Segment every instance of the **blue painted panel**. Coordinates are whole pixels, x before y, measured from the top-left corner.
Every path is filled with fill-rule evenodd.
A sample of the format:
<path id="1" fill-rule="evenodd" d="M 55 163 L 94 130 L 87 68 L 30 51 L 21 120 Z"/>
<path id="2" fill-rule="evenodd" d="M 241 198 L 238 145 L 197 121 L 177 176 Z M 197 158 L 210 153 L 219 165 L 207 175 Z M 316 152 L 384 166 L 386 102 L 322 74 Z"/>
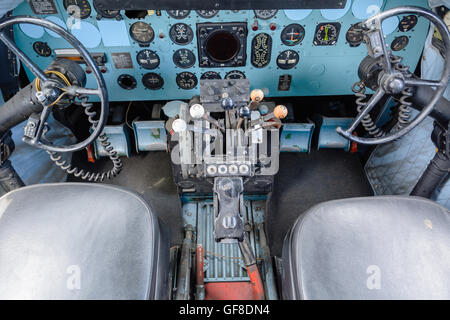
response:
<path id="1" fill-rule="evenodd" d="M 91 16 L 83 21 L 102 31 L 104 38 L 98 46 L 88 49 L 92 52 L 105 52 L 107 56 L 106 66 L 108 70 L 104 75 L 108 88 L 111 101 L 189 99 L 194 95 L 199 94 L 199 86 L 191 90 L 184 90 L 178 87 L 175 80 L 178 73 L 185 71 L 193 72 L 198 78 L 206 71 L 214 70 L 224 77 L 226 73 L 235 69 L 245 72 L 251 84 L 251 89 L 263 88 L 267 97 L 333 95 L 341 95 L 352 94 L 351 87 L 357 79 L 357 69 L 360 62 L 367 54 L 364 44 L 352 49 L 345 41 L 345 33 L 352 24 L 362 21 L 354 16 L 354 3 L 359 8 L 361 1 L 353 0 L 351 8 L 338 20 L 342 25 L 338 43 L 333 46 L 313 46 L 314 29 L 318 23 L 332 21 L 325 18 L 319 10 L 312 10 L 310 14 L 297 22 L 305 26 L 306 36 L 299 46 L 289 47 L 281 43 L 280 34 L 284 27 L 293 23 L 298 17 L 290 11 L 279 10 L 276 16 L 268 20 L 258 20 L 258 31 L 253 31 L 251 27 L 255 20 L 253 10 L 234 12 L 227 10 L 222 11 L 211 19 L 200 18 L 193 10 L 184 20 L 177 20 L 168 16 L 163 10 L 160 17 L 153 13 L 140 20 L 150 23 L 155 32 L 155 37 L 149 48 L 157 52 L 161 61 L 159 67 L 152 71 L 161 75 L 164 79 L 164 88 L 154 91 L 146 89 L 141 82 L 142 75 L 148 72 L 137 64 L 136 55 L 142 48 L 132 40 L 127 32 L 129 46 L 118 46 L 111 40 L 116 36 L 119 25 L 125 23 L 127 31 L 134 22 L 139 20 L 127 18 L 122 10 L 123 22 L 107 19 L 109 25 L 117 24 L 116 28 L 99 27 L 93 5 Z M 198 62 L 190 69 L 181 69 L 175 66 L 172 60 L 172 55 L 177 49 L 184 48 L 191 49 L 197 56 L 197 38 L 185 46 L 176 45 L 169 39 L 169 30 L 172 25 L 181 21 L 189 25 L 195 31 L 197 23 L 210 22 L 247 22 L 249 33 L 247 43 L 247 61 L 245 67 L 233 68 L 198 68 Z M 406 33 L 396 30 L 387 36 L 388 43 L 401 34 L 410 36 L 411 40 L 405 50 L 397 53 L 405 58 L 403 62 L 414 70 L 420 58 L 428 29 L 428 21 L 419 17 L 419 22 L 414 29 Z M 32 48 L 33 42 L 37 40 L 46 42 L 54 49 L 70 47 L 65 41 L 51 36 L 46 32 L 38 38 L 31 38 L 23 33 L 18 26 L 15 33 L 17 44 L 44 69 L 54 58 L 38 57 Z M 261 32 L 269 33 L 273 38 L 271 62 L 263 68 L 255 68 L 250 64 L 251 42 L 254 36 Z M 279 69 L 276 64 L 276 58 L 279 53 L 288 49 L 297 50 L 301 60 L 295 68 L 288 70 Z M 132 55 L 134 69 L 115 69 L 112 60 L 111 53 L 128 52 Z M 383 2 L 383 10 L 403 5 L 427 6 L 427 0 L 391 0 Z M 137 87 L 130 91 L 121 88 L 117 83 L 117 78 L 124 73 L 133 75 L 137 81 Z M 292 74 L 291 87 L 289 91 L 278 91 L 278 83 L 279 75 Z M 67 22 L 69 18 L 63 7 L 62 0 L 56 1 L 59 13 L 53 16 Z M 28 3 L 24 2 L 15 10 L 14 15 L 33 14 Z M 88 86 L 95 87 L 93 76 L 88 74 Z M 270 30 L 271 22 L 276 23 L 276 30 Z M 105 42 L 114 46 L 105 46 Z M 324 15 L 330 17 L 329 12 Z"/>

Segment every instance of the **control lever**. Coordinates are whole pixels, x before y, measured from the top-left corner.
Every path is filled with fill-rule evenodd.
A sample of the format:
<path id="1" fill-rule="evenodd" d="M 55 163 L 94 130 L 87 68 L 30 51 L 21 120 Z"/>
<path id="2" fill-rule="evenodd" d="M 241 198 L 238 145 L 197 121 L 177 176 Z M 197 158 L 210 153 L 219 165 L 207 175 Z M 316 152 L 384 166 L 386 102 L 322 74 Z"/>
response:
<path id="1" fill-rule="evenodd" d="M 261 101 L 264 99 L 264 92 L 260 89 L 255 89 L 251 91 L 250 96 L 251 101 L 249 105 L 250 110 L 256 110 Z"/>
<path id="2" fill-rule="evenodd" d="M 238 111 L 239 119 L 236 126 L 236 129 L 240 129 L 244 120 L 245 119 L 249 119 L 251 115 L 251 111 L 249 107 L 247 106 L 241 106 Z"/>
<path id="3" fill-rule="evenodd" d="M 286 118 L 288 114 L 288 110 L 286 106 L 282 105 L 277 105 L 274 109 L 274 111 L 256 120 L 252 121 L 251 126 L 259 125 L 264 128 L 265 127 L 276 126 L 281 125 L 281 121 L 279 120 Z M 271 121 L 271 120 L 275 120 L 276 121 Z"/>
<path id="4" fill-rule="evenodd" d="M 191 106 L 190 110 L 190 114 L 193 119 L 202 119 L 210 123 L 219 129 L 223 132 L 225 132 L 225 130 L 216 119 L 213 118 L 206 113 L 203 106 L 200 104 L 195 104 Z"/>
<path id="5" fill-rule="evenodd" d="M 215 242 L 219 242 L 232 243 L 244 240 L 244 221 L 242 216 L 243 204 L 243 181 L 241 177 L 217 177 L 214 181 L 214 231 Z"/>

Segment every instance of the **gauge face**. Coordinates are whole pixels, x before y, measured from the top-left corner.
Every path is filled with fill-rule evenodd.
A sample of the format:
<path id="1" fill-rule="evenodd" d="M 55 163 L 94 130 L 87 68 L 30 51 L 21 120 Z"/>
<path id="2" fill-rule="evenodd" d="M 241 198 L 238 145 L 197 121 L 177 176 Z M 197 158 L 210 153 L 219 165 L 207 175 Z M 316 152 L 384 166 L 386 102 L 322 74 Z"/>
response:
<path id="1" fill-rule="evenodd" d="M 76 18 L 84 19 L 90 16 L 91 12 L 91 7 L 88 1 L 86 0 L 64 0 L 64 6 L 69 15 L 73 16 Z"/>
<path id="2" fill-rule="evenodd" d="M 214 71 L 208 71 L 204 73 L 203 73 L 200 78 L 202 80 L 217 80 L 221 79 L 221 78 L 220 74 Z"/>
<path id="3" fill-rule="evenodd" d="M 290 24 L 282 30 L 281 35 L 281 39 L 282 43 L 288 46 L 294 46 L 301 43 L 305 36 L 305 31 L 304 27 L 298 24 Z"/>
<path id="4" fill-rule="evenodd" d="M 131 75 L 127 74 L 123 74 L 118 77 L 117 81 L 120 87 L 127 90 L 131 90 L 137 87 L 137 82 L 135 78 Z"/>
<path id="5" fill-rule="evenodd" d="M 151 90 L 157 90 L 162 88 L 164 84 L 164 80 L 163 79 L 159 74 L 153 73 L 148 73 L 143 76 L 142 81 L 143 85 L 147 88 Z"/>
<path id="6" fill-rule="evenodd" d="M 170 17 L 177 19 L 183 19 L 187 17 L 190 13 L 190 10 L 168 10 L 167 12 Z"/>
<path id="7" fill-rule="evenodd" d="M 284 69 L 290 69 L 294 67 L 298 64 L 299 60 L 299 54 L 295 51 L 291 50 L 287 50 L 280 53 L 277 58 L 277 64 L 279 68 Z"/>
<path id="8" fill-rule="evenodd" d="M 233 70 L 227 73 L 226 74 L 225 79 L 246 79 L 246 77 L 244 73 L 238 70 Z"/>
<path id="9" fill-rule="evenodd" d="M 406 36 L 399 36 L 401 37 L 397 37 L 392 41 L 391 45 L 391 49 L 394 51 L 398 51 L 403 50 L 407 46 L 409 42 L 409 38 Z"/>
<path id="10" fill-rule="evenodd" d="M 269 34 L 264 33 L 260 33 L 254 37 L 252 41 L 252 45 L 251 62 L 254 67 L 261 68 L 266 66 L 269 64 L 271 57 L 272 43 L 272 39 Z"/>
<path id="11" fill-rule="evenodd" d="M 271 18 L 275 16 L 278 11 L 279 10 L 274 9 L 272 10 L 254 10 L 255 16 L 260 19 L 266 20 Z"/>
<path id="12" fill-rule="evenodd" d="M 173 55 L 173 61 L 175 65 L 181 68 L 188 68 L 192 67 L 195 63 L 196 60 L 193 52 L 187 49 L 180 49 L 176 51 L 175 51 Z"/>
<path id="13" fill-rule="evenodd" d="M 171 40 L 175 43 L 179 45 L 185 45 L 189 43 L 193 40 L 194 35 L 192 30 L 187 24 L 183 23 L 178 23 L 173 25 L 170 29 L 169 33 Z"/>
<path id="14" fill-rule="evenodd" d="M 154 38 L 154 32 L 151 26 L 148 24 L 144 22 L 136 22 L 131 26 L 130 30 L 130 34 L 132 38 L 136 41 L 141 44 L 149 44 Z"/>
<path id="15" fill-rule="evenodd" d="M 363 41 L 363 31 L 361 25 L 361 23 L 357 23 L 359 24 L 352 25 L 348 30 L 346 34 L 346 41 L 349 43 L 350 47 L 358 47 Z"/>
<path id="16" fill-rule="evenodd" d="M 97 12 L 99 16 L 98 18 L 107 18 L 111 19 L 112 18 L 116 18 L 120 13 L 120 11 L 118 10 L 103 10 L 99 8 L 97 3 L 98 1 L 99 0 L 94 0 L 93 3 L 94 7 Z"/>
<path id="17" fill-rule="evenodd" d="M 416 25 L 418 21 L 418 17 L 415 15 L 409 15 L 404 17 L 403 17 L 398 26 L 399 30 L 403 32 L 406 32 L 414 28 Z"/>
<path id="18" fill-rule="evenodd" d="M 34 42 L 33 47 L 34 50 L 38 55 L 43 57 L 47 57 L 51 56 L 52 52 L 51 48 L 49 46 L 46 42 L 36 41 L 38 42 Z"/>
<path id="19" fill-rule="evenodd" d="M 151 50 L 145 49 L 143 50 L 142 50 L 137 54 L 136 59 L 138 63 L 142 68 L 151 70 L 156 68 L 158 67 L 160 63 L 160 59 L 157 53 Z"/>
<path id="20" fill-rule="evenodd" d="M 192 89 L 196 87 L 198 82 L 197 78 L 193 73 L 189 72 L 183 72 L 179 74 L 178 74 L 176 78 L 176 82 L 180 88 L 185 89 L 183 90 L 188 90 Z"/>
<path id="21" fill-rule="evenodd" d="M 322 23 L 317 26 L 316 29 L 314 40 L 314 45 L 318 46 L 322 46 L 333 45 L 337 42 L 339 35 L 341 25 L 338 23 Z"/>
<path id="22" fill-rule="evenodd" d="M 197 13 L 200 17 L 205 18 L 211 18 L 217 15 L 219 11 L 220 10 L 196 10 Z"/>

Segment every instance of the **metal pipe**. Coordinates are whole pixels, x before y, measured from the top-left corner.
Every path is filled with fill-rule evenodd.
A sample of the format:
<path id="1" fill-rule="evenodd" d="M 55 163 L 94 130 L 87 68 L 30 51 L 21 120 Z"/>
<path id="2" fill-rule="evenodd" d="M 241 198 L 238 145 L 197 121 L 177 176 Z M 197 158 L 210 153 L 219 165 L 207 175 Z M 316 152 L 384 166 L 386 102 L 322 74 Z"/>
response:
<path id="1" fill-rule="evenodd" d="M 203 261 L 204 257 L 203 252 L 203 248 L 202 244 L 197 244 L 196 249 L 196 300 L 204 300 L 205 298 L 205 294 L 204 275 L 204 263 Z"/>
<path id="2" fill-rule="evenodd" d="M 267 296 L 267 300 L 278 300 L 278 296 L 276 286 L 275 278 L 270 251 L 267 240 L 264 230 L 264 226 L 262 223 L 258 225 L 260 245 L 261 250 L 263 258 L 264 267 L 265 275 L 265 280 Z"/>
<path id="3" fill-rule="evenodd" d="M 189 224 L 186 228 L 186 233 L 183 242 L 180 263 L 179 270 L 179 274 L 177 283 L 177 287 L 175 300 L 188 300 L 190 293 L 190 285 L 191 261 L 191 251 L 192 243 L 193 227 Z"/>
<path id="4" fill-rule="evenodd" d="M 254 294 L 256 300 L 265 300 L 265 294 L 264 287 L 258 268 L 256 259 L 247 236 L 245 236 L 243 241 L 238 243 L 241 251 L 250 281 L 253 287 Z"/>

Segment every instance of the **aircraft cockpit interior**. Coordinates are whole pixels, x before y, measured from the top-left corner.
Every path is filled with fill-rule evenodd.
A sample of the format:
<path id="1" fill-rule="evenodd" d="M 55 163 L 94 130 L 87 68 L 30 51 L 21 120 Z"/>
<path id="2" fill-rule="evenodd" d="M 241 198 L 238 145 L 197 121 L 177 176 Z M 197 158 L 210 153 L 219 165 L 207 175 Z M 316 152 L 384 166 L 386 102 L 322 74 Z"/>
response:
<path id="1" fill-rule="evenodd" d="M 447 87 L 450 74 L 450 2 L 443 0 L 245 0 L 187 0 L 3 0 L 0 4 L 0 284 L 0 299 L 167 299 L 171 300 L 428 299 L 450 299 L 450 181 L 450 92 Z"/>

